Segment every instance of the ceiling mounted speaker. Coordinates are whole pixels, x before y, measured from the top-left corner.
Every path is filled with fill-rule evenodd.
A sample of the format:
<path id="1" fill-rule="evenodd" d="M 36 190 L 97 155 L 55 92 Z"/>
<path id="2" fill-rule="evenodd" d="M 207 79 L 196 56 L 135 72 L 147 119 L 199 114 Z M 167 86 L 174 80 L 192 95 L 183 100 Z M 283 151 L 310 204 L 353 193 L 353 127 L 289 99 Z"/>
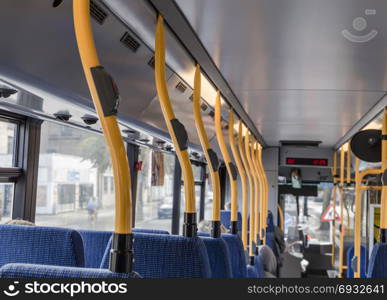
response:
<path id="1" fill-rule="evenodd" d="M 382 138 L 382 131 L 374 129 L 367 130 L 361 131 L 355 134 L 352 138 L 350 143 L 351 149 L 355 156 L 364 161 L 374 163 L 381 161 L 381 152 L 382 148 L 381 144 Z"/>

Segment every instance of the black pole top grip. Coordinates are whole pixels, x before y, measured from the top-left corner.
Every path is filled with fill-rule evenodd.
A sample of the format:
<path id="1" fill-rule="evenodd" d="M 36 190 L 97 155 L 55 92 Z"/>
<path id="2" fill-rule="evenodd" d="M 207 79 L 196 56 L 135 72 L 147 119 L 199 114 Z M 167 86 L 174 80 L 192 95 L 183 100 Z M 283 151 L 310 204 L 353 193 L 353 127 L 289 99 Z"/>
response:
<path id="1" fill-rule="evenodd" d="M 186 150 L 188 147 L 188 135 L 183 124 L 177 119 L 173 119 L 170 121 L 180 149 L 182 151 Z"/>
<path id="2" fill-rule="evenodd" d="M 207 149 L 207 151 L 210 161 L 209 163 L 213 171 L 216 172 L 219 170 L 219 160 L 217 154 L 211 149 Z"/>

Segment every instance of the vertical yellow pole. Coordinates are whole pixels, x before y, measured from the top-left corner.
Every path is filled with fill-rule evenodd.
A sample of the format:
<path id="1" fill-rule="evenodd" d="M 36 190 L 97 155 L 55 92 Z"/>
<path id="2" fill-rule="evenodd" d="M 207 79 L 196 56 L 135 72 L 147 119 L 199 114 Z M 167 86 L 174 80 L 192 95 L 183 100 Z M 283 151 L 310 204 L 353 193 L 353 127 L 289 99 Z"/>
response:
<path id="1" fill-rule="evenodd" d="M 240 156 L 238 150 L 235 140 L 234 129 L 234 113 L 232 109 L 230 109 L 229 116 L 229 127 L 228 134 L 229 142 L 235 162 L 236 162 L 237 169 L 241 179 L 242 191 L 242 216 L 246 214 L 247 216 L 247 207 L 245 203 L 245 197 L 247 201 L 247 187 L 246 176 L 242 161 Z M 244 224 L 242 218 L 242 239 L 245 249 L 246 245 L 247 223 Z"/>
<path id="2" fill-rule="evenodd" d="M 344 263 L 344 243 L 345 233 L 344 214 L 344 191 L 343 187 L 344 183 L 345 161 L 345 150 L 343 146 L 340 151 L 340 213 L 341 217 L 340 236 L 339 260 L 339 277 L 343 277 Z"/>
<path id="3" fill-rule="evenodd" d="M 347 152 L 347 176 L 346 181 L 347 185 L 350 185 L 351 183 L 351 149 L 349 141 L 347 144 L 348 145 Z"/>
<path id="4" fill-rule="evenodd" d="M 355 160 L 355 213 L 354 248 L 354 256 L 356 259 L 357 266 L 354 273 L 354 278 L 360 278 L 360 274 L 361 244 L 361 216 L 362 210 L 361 189 L 361 185 L 362 185 L 360 176 L 359 171 L 359 167 L 360 161 L 357 157 Z"/>
<path id="5" fill-rule="evenodd" d="M 83 68 L 92 99 L 100 121 L 111 158 L 115 185 L 115 222 L 112 247 L 110 254 L 109 269 L 114 272 L 129 273 L 132 271 L 132 262 L 133 258 L 132 247 L 132 211 L 131 184 L 128 160 L 123 141 L 116 117 L 118 98 L 117 92 L 111 77 L 100 64 L 95 46 L 90 18 L 89 8 L 90 4 L 90 0 L 73 0 L 73 10 L 74 24 L 77 44 Z M 104 85 L 104 93 L 101 92 L 101 85 Z M 111 106 L 108 110 L 106 106 Z"/>
<path id="6" fill-rule="evenodd" d="M 201 145 L 209 167 L 209 171 L 211 179 L 213 192 L 212 226 L 211 237 L 217 238 L 221 236 L 220 221 L 220 208 L 221 204 L 220 196 L 220 192 L 219 165 L 218 157 L 211 147 L 204 126 L 202 118 L 202 114 L 200 106 L 201 102 L 201 76 L 200 67 L 198 64 L 195 71 L 194 84 L 193 103 L 195 123 Z"/>
<path id="7" fill-rule="evenodd" d="M 249 235 L 250 245 L 249 249 L 250 261 L 251 264 L 254 264 L 255 232 L 255 200 L 256 184 L 254 174 L 253 174 L 251 166 L 252 164 L 250 152 L 250 134 L 247 128 L 246 129 L 246 133 L 244 139 L 246 159 L 247 159 L 247 164 L 246 166 L 250 175 L 251 180 L 250 193 L 250 218 L 249 231 L 250 229 Z"/>
<path id="8" fill-rule="evenodd" d="M 387 242 L 387 107 L 385 107 L 383 112 L 382 135 L 382 180 L 383 184 L 382 188 L 381 199 L 381 209 L 380 236 L 382 244 Z"/>
<path id="9" fill-rule="evenodd" d="M 185 208 L 184 217 L 183 234 L 187 237 L 195 237 L 197 232 L 196 215 L 196 210 L 195 193 L 193 172 L 188 153 L 188 135 L 182 123 L 175 117 L 169 97 L 166 81 L 165 64 L 165 48 L 164 25 L 163 17 L 160 14 L 157 20 L 155 47 L 155 78 L 158 97 L 164 118 L 170 135 L 174 145 L 179 162 L 181 166 L 184 183 Z"/>
<path id="10" fill-rule="evenodd" d="M 255 240 L 257 245 L 262 243 L 261 242 L 262 238 L 260 235 L 261 231 L 261 226 L 260 217 L 261 217 L 263 213 L 262 206 L 261 208 L 263 201 L 263 193 L 262 184 L 260 176 L 261 176 L 260 171 L 258 167 L 258 163 L 256 159 L 256 154 L 258 151 L 257 143 L 254 139 L 251 145 L 251 152 L 252 168 L 254 172 L 255 176 L 256 185 L 255 202 L 255 222 L 254 220 L 255 226 Z"/>
<path id="11" fill-rule="evenodd" d="M 238 144 L 240 155 L 248 182 L 248 184 L 242 185 L 243 189 L 242 216 L 242 238 L 246 250 L 247 250 L 248 238 L 248 209 L 249 205 L 248 202 L 249 192 L 248 187 L 250 187 L 250 192 L 251 194 L 252 180 L 248 167 L 248 164 L 246 155 L 244 150 L 243 139 L 243 125 L 241 119 L 238 122 Z M 251 251 L 249 255 L 251 256 Z"/>
<path id="12" fill-rule="evenodd" d="M 238 219 L 238 215 L 237 188 L 238 188 L 237 183 L 237 171 L 235 166 L 231 159 L 230 155 L 227 148 L 223 134 L 221 120 L 222 122 L 221 109 L 221 103 L 220 92 L 218 91 L 216 96 L 215 113 L 215 128 L 217 140 L 223 157 L 225 161 L 226 167 L 230 182 L 231 192 L 231 224 L 232 228 L 231 229 L 233 234 L 237 234 L 238 230 L 237 223 Z"/>
<path id="13" fill-rule="evenodd" d="M 268 206 L 268 194 L 269 188 L 266 174 L 262 160 L 262 147 L 260 144 L 259 149 L 258 155 L 259 165 L 261 170 L 263 182 L 263 197 L 264 195 L 263 202 L 263 212 L 262 227 L 262 231 L 264 231 L 260 234 L 263 236 L 263 243 L 266 244 L 266 232 L 267 226 Z"/>
<path id="14" fill-rule="evenodd" d="M 338 153 L 334 152 L 333 157 L 333 166 L 332 170 L 333 182 L 334 185 L 333 190 L 333 204 L 332 202 L 333 210 L 332 232 L 332 258 L 331 262 L 333 267 L 335 260 L 335 252 L 336 243 L 335 239 L 336 235 L 336 220 L 335 222 L 336 216 L 336 210 L 337 190 L 337 154 Z"/>

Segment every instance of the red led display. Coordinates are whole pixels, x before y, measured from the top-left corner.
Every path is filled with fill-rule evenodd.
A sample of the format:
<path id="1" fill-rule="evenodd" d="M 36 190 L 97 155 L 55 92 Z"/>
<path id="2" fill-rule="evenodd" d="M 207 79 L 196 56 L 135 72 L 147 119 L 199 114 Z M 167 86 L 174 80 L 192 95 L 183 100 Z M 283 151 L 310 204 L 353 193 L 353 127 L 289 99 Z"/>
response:
<path id="1" fill-rule="evenodd" d="M 286 160 L 286 164 L 289 165 L 299 165 L 318 166 L 328 166 L 328 159 L 316 158 L 287 158 Z"/>

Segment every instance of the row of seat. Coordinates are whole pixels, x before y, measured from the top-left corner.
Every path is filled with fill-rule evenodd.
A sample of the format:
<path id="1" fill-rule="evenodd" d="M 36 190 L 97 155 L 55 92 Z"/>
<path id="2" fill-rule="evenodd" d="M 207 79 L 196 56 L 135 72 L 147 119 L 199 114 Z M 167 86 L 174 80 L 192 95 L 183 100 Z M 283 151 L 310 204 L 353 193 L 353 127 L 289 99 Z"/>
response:
<path id="1" fill-rule="evenodd" d="M 0 276 L 7 277 L 106 277 L 109 253 L 111 242 L 111 232 L 85 231 L 78 232 L 72 229 L 10 225 L 0 225 L 0 234 L 2 238 L 0 242 Z M 164 231 L 151 231 L 134 229 L 134 249 L 135 257 L 134 270 L 144 277 L 166 278 L 179 277 L 247 277 L 247 270 L 242 243 L 239 237 L 231 234 L 224 234 L 219 240 L 207 237 L 195 238 L 187 238 L 179 236 L 170 236 Z M 129 275 L 116 274 L 120 277 Z M 109 273 L 109 277 L 116 276 Z"/>

